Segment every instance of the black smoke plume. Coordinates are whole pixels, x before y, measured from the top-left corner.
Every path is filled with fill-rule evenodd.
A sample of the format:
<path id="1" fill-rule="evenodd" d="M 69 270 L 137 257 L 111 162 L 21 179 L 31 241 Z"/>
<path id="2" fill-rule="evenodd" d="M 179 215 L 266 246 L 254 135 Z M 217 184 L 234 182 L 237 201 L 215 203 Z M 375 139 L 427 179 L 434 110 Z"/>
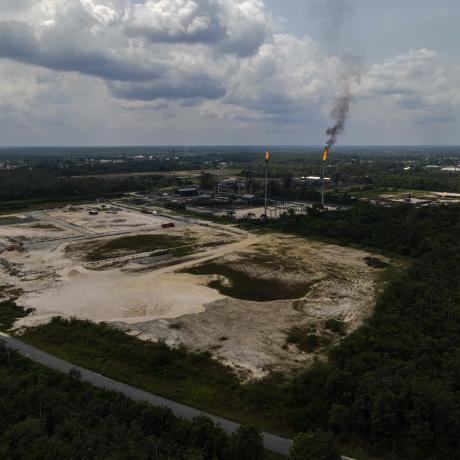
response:
<path id="1" fill-rule="evenodd" d="M 345 127 L 347 118 L 349 114 L 352 97 L 352 95 L 349 82 L 346 82 L 343 94 L 338 97 L 333 108 L 331 112 L 331 116 L 335 123 L 332 127 L 328 128 L 326 132 L 327 136 L 329 137 L 326 143 L 330 147 L 336 144 L 339 136 L 345 131 Z"/>
<path id="2" fill-rule="evenodd" d="M 326 143 L 329 148 L 336 144 L 339 136 L 343 134 L 345 130 L 346 122 L 350 112 L 351 103 L 353 98 L 353 87 L 360 84 L 363 65 L 363 61 L 360 56 L 349 54 L 344 54 L 341 60 L 341 89 L 335 101 L 331 112 L 331 116 L 335 124 L 328 128 L 326 132 L 328 139 Z"/>

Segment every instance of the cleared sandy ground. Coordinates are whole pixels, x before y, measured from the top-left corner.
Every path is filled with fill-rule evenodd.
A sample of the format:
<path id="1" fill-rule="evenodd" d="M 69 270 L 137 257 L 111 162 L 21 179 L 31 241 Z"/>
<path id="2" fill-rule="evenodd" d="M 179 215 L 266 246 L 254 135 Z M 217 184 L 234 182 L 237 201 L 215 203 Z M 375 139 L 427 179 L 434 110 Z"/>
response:
<path id="1" fill-rule="evenodd" d="M 82 268 L 74 267 L 59 273 L 61 282 L 43 292 L 29 293 L 24 295 L 18 300 L 19 304 L 36 309 L 37 314 L 18 323 L 19 326 L 39 322 L 53 315 L 73 316 L 98 321 L 111 321 L 118 320 L 127 323 L 149 320 L 159 318 L 174 318 L 186 314 L 204 311 L 206 303 L 215 301 L 222 297 L 216 291 L 206 288 L 206 279 L 198 280 L 191 275 L 164 273 L 159 272 L 136 274 L 125 273 L 120 269 L 92 272 Z"/>
<path id="2" fill-rule="evenodd" d="M 50 222 L 44 222 L 38 219 L 32 218 L 24 214 L 14 214 L 9 216 L 2 216 L 0 219 L 0 244 L 6 246 L 10 245 L 14 242 L 26 242 L 38 240 L 51 240 L 61 238 L 67 238 L 79 235 L 78 233 Z M 10 221 L 15 223 L 9 225 L 4 223 Z"/>
<path id="3" fill-rule="evenodd" d="M 114 267 L 110 260 L 104 262 L 102 269 L 94 269 L 94 263 L 85 260 L 87 253 L 95 247 L 116 239 L 120 236 L 106 236 L 96 239 L 81 240 L 81 236 L 76 240 L 51 242 L 32 246 L 23 252 L 4 251 L 0 256 L 0 285 L 13 287 L 24 291 L 16 303 L 36 310 L 35 314 L 17 322 L 16 327 L 33 326 L 49 321 L 53 316 L 75 317 L 99 321 L 109 321 L 120 320 L 126 322 L 151 320 L 157 318 L 174 318 L 185 314 L 204 311 L 206 304 L 224 298 L 216 291 L 209 288 L 205 276 L 200 280 L 193 275 L 173 273 L 176 267 L 187 266 L 186 262 L 166 256 L 151 257 L 149 253 L 126 257 L 122 267 Z M 183 258 L 189 262 L 198 257 L 202 260 L 246 247 L 251 243 L 251 239 L 239 241 L 233 234 L 214 229 L 208 229 L 200 226 L 178 224 L 174 229 L 140 230 L 127 236 L 146 235 L 181 236 L 193 241 L 192 252 Z M 237 243 L 218 246 L 212 245 L 233 241 Z"/>
<path id="4" fill-rule="evenodd" d="M 206 305 L 205 311 L 176 318 L 116 325 L 131 334 L 145 340 L 165 339 L 169 345 L 176 346 L 182 343 L 194 350 L 209 351 L 218 359 L 232 367 L 243 380 L 263 377 L 271 371 L 283 371 L 303 368 L 317 358 L 324 359 L 328 349 L 340 340 L 340 336 L 325 330 L 325 320 L 333 318 L 344 322 L 348 332 L 353 331 L 372 312 L 381 271 L 369 268 L 363 259 L 370 254 L 363 251 L 278 235 L 260 237 L 256 244 L 250 246 L 244 251 L 234 252 L 217 259 L 218 263 L 228 264 L 256 277 L 289 282 L 312 281 L 312 288 L 304 298 L 261 302 L 249 301 L 226 297 Z M 329 345 L 310 353 L 301 352 L 297 347 L 286 343 L 287 330 L 295 326 L 306 327 L 329 340 Z M 274 270 L 268 270 L 261 264 L 248 261 L 248 255 L 257 256 L 261 254 L 264 260 L 271 257 L 278 262 Z M 203 283 L 203 276 L 196 276 L 196 282 Z M 209 275 L 208 280 L 216 278 Z"/>
<path id="5" fill-rule="evenodd" d="M 120 232 L 150 226 L 160 225 L 166 221 L 154 215 L 144 214 L 114 207 L 117 211 L 109 211 L 112 206 L 107 205 L 108 211 L 103 211 L 102 207 L 95 206 L 82 206 L 76 207 L 77 211 L 71 211 L 67 208 L 48 211 L 44 214 L 52 219 L 56 219 L 68 224 L 80 227 L 92 233 L 99 234 L 120 231 Z M 101 210 L 98 215 L 89 215 L 89 209 L 100 208 Z"/>
<path id="6" fill-rule="evenodd" d="M 243 380 L 261 377 L 274 370 L 292 370 L 325 356 L 328 348 L 341 338 L 325 330 L 325 321 L 330 318 L 344 321 L 348 332 L 356 328 L 372 311 L 381 271 L 370 268 L 364 260 L 367 252 L 280 235 L 229 234 L 221 229 L 181 224 L 167 231 L 150 227 L 156 217 L 124 210 L 115 215 L 89 216 L 86 209 L 75 212 L 62 210 L 46 212 L 50 219 L 56 219 L 57 230 L 47 229 L 48 235 L 56 231 L 59 235 L 55 242 L 33 245 L 24 252 L 3 252 L 0 256 L 0 284 L 20 289 L 23 293 L 16 302 L 21 305 L 36 309 L 35 315 L 19 320 L 14 327 L 18 329 L 47 322 L 54 316 L 74 317 L 112 323 L 130 334 L 145 340 L 165 339 L 172 346 L 183 344 L 192 350 L 209 351 L 218 359 L 232 367 Z M 194 253 L 172 260 L 152 256 L 128 257 L 116 265 L 105 263 L 97 268 L 86 261 L 86 255 L 94 246 L 118 237 L 108 235 L 118 227 L 109 221 L 121 217 L 134 234 L 159 234 L 188 236 L 201 245 Z M 235 283 L 231 279 L 219 273 L 205 275 L 187 273 L 188 269 L 210 263 L 226 267 L 244 278 L 249 290 L 260 282 L 283 283 L 289 286 L 299 283 L 309 287 L 299 297 L 268 301 L 245 300 L 214 286 L 217 281 L 227 288 Z M 287 332 L 294 326 L 306 327 L 327 339 L 327 345 L 312 353 L 304 353 L 294 345 L 286 343 Z M 89 230 L 102 236 L 98 239 L 91 238 L 66 241 L 58 240 L 72 228 Z M 14 226 L 4 226 L 4 235 L 15 231 Z M 71 227 L 58 228 L 61 221 Z M 33 223 L 19 225 L 25 229 Z M 210 248 L 213 242 L 220 244 Z"/>

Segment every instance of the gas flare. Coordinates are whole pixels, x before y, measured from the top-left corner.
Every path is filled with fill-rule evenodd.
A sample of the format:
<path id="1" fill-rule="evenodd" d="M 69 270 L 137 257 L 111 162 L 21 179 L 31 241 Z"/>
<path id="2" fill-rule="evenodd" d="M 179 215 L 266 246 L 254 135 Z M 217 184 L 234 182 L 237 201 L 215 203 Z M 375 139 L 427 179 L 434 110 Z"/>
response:
<path id="1" fill-rule="evenodd" d="M 322 160 L 324 163 L 327 159 L 329 154 L 329 151 L 330 147 L 328 146 L 327 145 L 324 149 Z"/>

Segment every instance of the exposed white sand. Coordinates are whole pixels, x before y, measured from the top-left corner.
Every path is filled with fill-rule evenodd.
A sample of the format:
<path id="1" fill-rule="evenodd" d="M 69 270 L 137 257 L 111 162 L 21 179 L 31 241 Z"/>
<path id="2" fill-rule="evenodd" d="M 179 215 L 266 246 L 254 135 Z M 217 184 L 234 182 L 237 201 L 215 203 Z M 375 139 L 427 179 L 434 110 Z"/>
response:
<path id="1" fill-rule="evenodd" d="M 133 212 L 125 209 L 121 209 L 114 214 L 104 211 L 100 211 L 98 215 L 93 216 L 89 214 L 89 210 L 96 206 L 86 206 L 76 211 L 69 211 L 64 209 L 48 211 L 46 215 L 53 219 L 57 219 L 69 224 L 77 226 L 97 234 L 120 231 L 133 230 L 131 229 L 157 225 L 159 226 L 166 221 L 160 217 L 148 214 L 142 214 L 138 212 Z"/>
<path id="2" fill-rule="evenodd" d="M 54 287 L 41 292 L 33 292 L 25 294 L 18 300 L 18 304 L 36 309 L 35 319 L 57 315 L 68 317 L 73 316 L 98 321 L 122 321 L 126 323 L 145 321 L 160 318 L 175 318 L 181 315 L 205 311 L 205 304 L 223 298 L 218 292 L 207 287 L 205 277 L 201 281 L 192 275 L 171 273 L 153 272 L 140 274 L 124 273 L 118 269 L 106 271 L 92 272 L 80 267 L 75 267 L 60 273 L 61 281 Z M 17 322 L 16 327 L 24 326 L 29 322 L 27 318 Z"/>

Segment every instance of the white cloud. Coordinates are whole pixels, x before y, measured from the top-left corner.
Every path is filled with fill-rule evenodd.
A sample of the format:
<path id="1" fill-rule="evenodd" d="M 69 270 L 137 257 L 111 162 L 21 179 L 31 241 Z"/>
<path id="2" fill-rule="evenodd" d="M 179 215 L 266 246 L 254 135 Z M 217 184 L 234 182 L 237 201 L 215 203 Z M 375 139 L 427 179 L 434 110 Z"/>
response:
<path id="1" fill-rule="evenodd" d="M 9 119 L 25 125 L 39 120 L 85 126 L 84 106 L 91 107 L 92 122 L 103 124 L 102 112 L 118 126 L 148 125 L 145 118 L 146 111 L 151 110 L 151 123 L 160 128 L 162 113 L 171 128 L 175 119 L 195 127 L 198 118 L 203 117 L 203 125 L 231 120 L 235 125 L 253 123 L 259 126 L 299 126 L 314 124 L 321 136 L 328 121 L 331 104 L 339 91 L 344 63 L 337 57 L 327 55 L 320 45 L 307 36 L 300 38 L 280 30 L 280 25 L 272 17 L 262 0 L 25 0 L 14 2 L 0 0 L 0 74 L 4 83 L 0 93 L 0 106 L 4 109 L 2 123 Z M 373 104 L 380 110 L 398 110 L 413 122 L 446 121 L 455 119 L 460 98 L 457 78 L 434 50 L 420 49 L 410 51 L 370 66 L 363 74 L 361 85 L 356 87 L 355 104 Z"/>
<path id="2" fill-rule="evenodd" d="M 457 76 L 451 73 L 443 63 L 436 51 L 426 49 L 410 50 L 410 51 L 387 60 L 382 64 L 376 64 L 371 67 L 364 77 L 358 93 L 364 97 L 372 97 L 386 103 L 389 110 L 396 110 L 404 112 L 416 122 L 432 122 L 452 120 L 455 115 L 456 109 L 460 101 L 460 88 L 453 79 Z"/>

